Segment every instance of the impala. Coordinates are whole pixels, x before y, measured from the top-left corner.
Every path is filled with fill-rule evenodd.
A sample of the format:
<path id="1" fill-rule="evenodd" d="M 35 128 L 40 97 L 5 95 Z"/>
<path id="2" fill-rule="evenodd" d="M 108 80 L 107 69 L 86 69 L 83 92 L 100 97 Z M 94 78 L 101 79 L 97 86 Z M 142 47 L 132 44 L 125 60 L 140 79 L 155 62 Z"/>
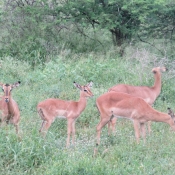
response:
<path id="1" fill-rule="evenodd" d="M 100 121 L 98 125 L 97 126 L 97 144 L 101 143 L 100 142 L 100 137 L 101 129 L 112 119 L 110 118 L 121 116 L 125 118 L 129 119 L 133 122 L 135 133 L 135 135 L 137 143 L 139 143 L 140 136 L 140 132 L 140 128 L 145 142 L 145 135 L 146 137 L 145 128 L 145 122 L 151 121 L 168 123 L 175 132 L 175 119 L 174 115 L 170 112 L 170 108 L 168 113 L 172 115 L 169 115 L 165 113 L 160 112 L 154 109 L 147 103 L 141 98 L 135 97 L 125 93 L 109 92 L 104 94 L 97 98 L 96 103 L 98 109 L 100 113 Z"/>
<path id="2" fill-rule="evenodd" d="M 11 85 L 10 84 L 6 84 L 0 83 L 0 85 L 4 93 L 5 94 L 1 97 L 0 104 L 1 116 L 1 120 L 2 124 L 6 122 L 7 123 L 11 122 L 12 123 L 13 123 L 16 129 L 16 133 L 18 134 L 18 130 L 20 118 L 20 112 L 17 104 L 13 98 L 12 99 L 11 93 L 12 89 L 18 87 L 20 83 L 20 81 L 17 82 Z"/>
<path id="3" fill-rule="evenodd" d="M 82 86 L 74 82 L 74 86 L 80 90 L 80 97 L 79 101 L 66 101 L 59 99 L 51 98 L 41 102 L 37 105 L 37 110 L 39 114 L 39 115 L 43 121 L 40 129 L 39 132 L 47 131 L 51 125 L 54 121 L 56 117 L 59 118 L 63 118 L 67 119 L 67 142 L 66 147 L 68 147 L 70 143 L 70 136 L 72 133 L 72 142 L 74 145 L 75 137 L 75 122 L 76 120 L 83 111 L 85 109 L 87 102 L 87 97 L 91 97 L 94 95 L 93 94 L 90 89 L 91 86 L 92 88 L 92 82 L 91 82 L 84 86 Z"/>
<path id="4" fill-rule="evenodd" d="M 148 104 L 152 106 L 154 102 L 159 95 L 161 91 L 161 72 L 165 72 L 166 70 L 166 68 L 164 67 L 156 67 L 152 69 L 152 71 L 154 74 L 154 80 L 155 78 L 154 85 L 152 87 L 144 86 L 135 86 L 123 84 L 119 84 L 112 87 L 107 91 L 109 92 L 113 91 L 116 92 L 121 92 L 129 94 L 134 96 L 139 97 L 145 100 Z M 112 125 L 112 129 L 113 133 L 115 131 L 115 127 L 117 118 L 113 118 L 108 124 L 108 132 L 110 135 L 110 128 Z M 148 131 L 150 134 L 151 130 L 151 122 L 148 122 Z"/>

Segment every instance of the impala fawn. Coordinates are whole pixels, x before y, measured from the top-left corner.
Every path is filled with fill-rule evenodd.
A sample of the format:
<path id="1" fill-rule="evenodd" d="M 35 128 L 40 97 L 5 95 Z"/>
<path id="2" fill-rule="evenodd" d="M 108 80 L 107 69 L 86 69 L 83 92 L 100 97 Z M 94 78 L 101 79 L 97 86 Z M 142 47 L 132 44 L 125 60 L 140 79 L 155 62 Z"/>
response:
<path id="1" fill-rule="evenodd" d="M 92 88 L 92 82 L 91 82 L 86 85 L 82 86 L 74 82 L 74 86 L 80 90 L 80 96 L 79 101 L 67 101 L 53 98 L 47 99 L 41 102 L 37 105 L 37 110 L 40 116 L 43 121 L 40 130 L 40 132 L 47 131 L 56 118 L 63 118 L 67 119 L 67 140 L 66 147 L 68 147 L 70 143 L 70 136 L 72 133 L 72 142 L 74 145 L 75 139 L 75 123 L 77 118 L 78 118 L 85 108 L 87 103 L 87 97 L 91 97 L 94 95 L 93 94 L 90 89 L 91 86 Z"/>

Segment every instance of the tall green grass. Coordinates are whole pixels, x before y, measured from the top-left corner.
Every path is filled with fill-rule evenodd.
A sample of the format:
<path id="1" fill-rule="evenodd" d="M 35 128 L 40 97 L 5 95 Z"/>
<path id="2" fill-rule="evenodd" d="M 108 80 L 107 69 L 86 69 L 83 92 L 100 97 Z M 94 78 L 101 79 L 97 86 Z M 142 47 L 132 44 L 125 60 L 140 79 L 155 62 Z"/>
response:
<path id="1" fill-rule="evenodd" d="M 124 83 L 136 85 L 145 85 L 152 86 L 154 81 L 153 74 L 150 72 L 153 67 L 165 64 L 169 67 L 169 71 L 162 74 L 162 80 L 163 82 L 162 91 L 154 106 L 154 108 L 165 113 L 168 106 L 174 109 L 175 104 L 173 95 L 175 83 L 171 77 L 173 77 L 173 66 L 167 61 L 163 63 L 161 58 L 154 61 L 145 55 L 145 60 L 140 57 L 130 50 L 127 57 L 122 59 L 117 57 L 114 50 L 110 49 L 105 55 L 100 53 L 80 54 L 75 54 L 69 55 L 69 58 L 61 54 L 56 57 L 50 59 L 50 61 L 44 65 L 37 65 L 34 69 L 26 62 L 17 61 L 9 57 L 2 58 L 1 61 L 0 81 L 4 83 L 13 83 L 20 80 L 22 84 L 12 92 L 14 98 L 17 102 L 21 111 L 20 132 L 21 140 L 16 136 L 14 127 L 9 125 L 0 129 L 0 174 L 5 175 L 27 174 L 56 175 L 60 174 L 65 175 L 73 174 L 80 175 L 104 175 L 113 175 L 120 174 L 125 175 L 146 174 L 163 174 L 170 175 L 174 174 L 174 168 L 175 158 L 174 153 L 175 133 L 171 130 L 169 126 L 163 123 L 152 123 L 152 134 L 148 137 L 145 145 L 142 139 L 139 145 L 136 144 L 132 123 L 128 120 L 124 119 L 118 119 L 115 136 L 108 137 L 107 132 L 107 127 L 103 128 L 101 139 L 101 144 L 97 156 L 93 158 L 93 153 L 96 141 L 96 126 L 99 121 L 99 115 L 95 105 L 95 101 L 97 97 L 106 92 L 109 87 L 119 83 Z M 73 85 L 74 81 L 83 85 L 91 81 L 95 82 L 92 90 L 94 97 L 89 99 L 86 109 L 81 115 L 76 122 L 76 146 L 71 145 L 68 149 L 65 148 L 67 133 L 67 125 L 66 120 L 57 119 L 50 128 L 45 139 L 41 137 L 38 131 L 41 124 L 41 120 L 36 111 L 36 106 L 38 102 L 50 97 L 59 98 L 66 100 L 79 100 L 79 91 Z"/>

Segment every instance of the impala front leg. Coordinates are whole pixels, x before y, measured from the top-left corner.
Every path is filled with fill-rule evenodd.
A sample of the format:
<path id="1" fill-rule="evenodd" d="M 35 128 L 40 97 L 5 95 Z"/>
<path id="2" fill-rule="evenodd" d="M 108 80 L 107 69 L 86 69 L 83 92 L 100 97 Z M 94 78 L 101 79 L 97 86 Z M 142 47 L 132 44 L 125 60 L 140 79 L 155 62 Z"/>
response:
<path id="1" fill-rule="evenodd" d="M 6 124 L 7 123 L 3 121 L 5 120 L 1 120 L 1 127 L 4 127 Z"/>
<path id="2" fill-rule="evenodd" d="M 117 118 L 112 118 L 111 121 L 112 128 L 112 132 L 115 136 L 115 130 Z"/>
<path id="3" fill-rule="evenodd" d="M 110 118 L 111 117 L 107 118 L 103 118 L 101 115 L 101 120 L 97 126 L 96 128 L 97 132 L 97 140 L 96 147 L 94 149 L 94 155 L 92 156 L 96 156 L 98 152 L 98 145 L 100 144 L 100 140 L 101 132 L 102 128 L 109 122 Z"/>
<path id="4" fill-rule="evenodd" d="M 110 135 L 111 131 L 110 133 L 111 129 L 111 121 L 109 121 L 108 124 L 108 135 Z"/>
<path id="5" fill-rule="evenodd" d="M 140 134 L 140 128 L 139 130 L 140 125 L 139 121 L 135 120 L 133 120 L 134 129 L 135 131 L 135 135 L 137 143 L 138 144 L 139 144 Z"/>
<path id="6" fill-rule="evenodd" d="M 11 121 L 14 125 L 16 130 L 16 134 L 18 134 L 19 130 L 19 122 L 20 116 L 18 115 L 14 115 L 16 116 L 13 116 Z"/>
<path id="7" fill-rule="evenodd" d="M 72 132 L 72 127 L 73 119 L 68 119 L 67 122 L 67 140 L 66 147 L 67 149 L 70 145 L 70 136 Z"/>
<path id="8" fill-rule="evenodd" d="M 75 127 L 75 120 L 73 120 L 72 125 L 72 142 L 73 146 L 75 142 L 75 130 L 76 132 Z"/>
<path id="9" fill-rule="evenodd" d="M 100 123 L 98 124 L 96 129 L 97 131 L 97 145 L 100 144 L 100 140 L 101 132 L 102 128 L 109 122 L 110 118 L 109 116 L 109 118 L 105 118 L 101 119 Z M 101 116 L 101 118 L 102 118 L 102 117 Z"/>

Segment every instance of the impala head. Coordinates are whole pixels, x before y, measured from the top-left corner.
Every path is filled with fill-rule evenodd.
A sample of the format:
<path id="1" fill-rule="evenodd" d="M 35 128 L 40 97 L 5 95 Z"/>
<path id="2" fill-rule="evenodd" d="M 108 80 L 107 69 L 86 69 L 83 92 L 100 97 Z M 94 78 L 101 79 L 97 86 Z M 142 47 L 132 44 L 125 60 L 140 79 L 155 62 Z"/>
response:
<path id="1" fill-rule="evenodd" d="M 81 90 L 82 93 L 83 91 L 83 95 L 86 97 L 92 97 L 93 95 L 93 94 L 90 89 L 91 88 L 93 83 L 91 82 L 90 82 L 86 85 L 82 86 L 78 84 L 75 82 L 74 81 L 74 86 Z"/>
<path id="2" fill-rule="evenodd" d="M 152 71 L 155 75 L 157 72 L 166 72 L 167 70 L 167 68 L 165 67 L 156 67 L 152 69 Z"/>
<path id="3" fill-rule="evenodd" d="M 169 114 L 174 121 L 175 124 L 175 117 L 174 112 L 170 109 L 172 108 L 167 108 L 168 112 L 168 116 Z"/>
<path id="4" fill-rule="evenodd" d="M 8 104 L 11 93 L 11 90 L 14 88 L 19 86 L 20 82 L 20 81 L 17 82 L 11 85 L 10 84 L 6 84 L 0 83 L 0 87 L 1 87 L 4 93 L 5 101 L 6 102 L 7 102 Z"/>

